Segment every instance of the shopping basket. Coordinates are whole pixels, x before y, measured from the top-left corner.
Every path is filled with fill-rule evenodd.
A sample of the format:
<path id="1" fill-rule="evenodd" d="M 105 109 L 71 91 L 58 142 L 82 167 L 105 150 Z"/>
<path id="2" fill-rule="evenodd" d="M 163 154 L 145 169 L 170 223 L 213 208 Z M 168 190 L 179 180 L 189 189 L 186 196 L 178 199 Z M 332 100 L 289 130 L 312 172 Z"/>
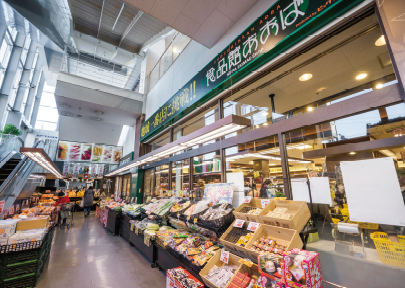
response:
<path id="1" fill-rule="evenodd" d="M 381 232 L 375 232 L 370 235 L 373 240 L 377 250 L 379 256 L 382 263 L 399 267 L 405 268 L 405 236 L 397 235 L 399 242 L 393 242 L 388 239 L 388 234 Z"/>

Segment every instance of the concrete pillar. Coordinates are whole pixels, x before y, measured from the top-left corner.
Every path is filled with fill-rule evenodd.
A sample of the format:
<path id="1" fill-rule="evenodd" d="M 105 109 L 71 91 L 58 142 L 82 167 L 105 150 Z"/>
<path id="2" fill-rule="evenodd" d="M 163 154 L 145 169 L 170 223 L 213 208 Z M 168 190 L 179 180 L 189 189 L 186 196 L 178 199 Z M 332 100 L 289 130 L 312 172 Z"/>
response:
<path id="1" fill-rule="evenodd" d="M 41 77 L 41 65 L 39 61 L 38 61 L 34 71 L 30 89 L 29 90 L 27 99 L 24 111 L 24 115 L 27 120 L 29 121 L 31 117 L 32 110 L 34 103 L 36 93 L 38 85 L 39 85 Z"/>
<path id="2" fill-rule="evenodd" d="M 33 107 L 31 115 L 31 119 L 29 119 L 31 125 L 34 127 L 37 119 L 38 112 L 41 99 L 45 82 L 45 78 L 43 74 L 42 73 L 38 86 L 37 92 L 35 98 Z"/>
<path id="3" fill-rule="evenodd" d="M 24 109 L 24 105 L 27 99 L 30 88 L 30 79 L 31 69 L 35 68 L 36 67 L 32 67 L 34 59 L 36 47 L 36 43 L 32 42 L 31 43 L 28 52 L 23 72 L 20 82 L 19 88 L 17 93 L 14 105 L 13 110 L 16 111 L 23 113 Z"/>

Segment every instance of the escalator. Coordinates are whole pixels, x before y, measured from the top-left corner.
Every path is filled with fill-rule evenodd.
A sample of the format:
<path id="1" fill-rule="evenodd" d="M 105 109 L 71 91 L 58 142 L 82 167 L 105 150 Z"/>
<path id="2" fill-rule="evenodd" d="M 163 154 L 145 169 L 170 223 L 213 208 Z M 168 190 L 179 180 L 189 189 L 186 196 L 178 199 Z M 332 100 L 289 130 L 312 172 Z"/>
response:
<path id="1" fill-rule="evenodd" d="M 19 163 L 20 163 L 21 159 L 9 159 L 9 160 L 5 162 L 5 163 L 0 169 L 0 187 L 3 183 L 16 167 Z"/>
<path id="2" fill-rule="evenodd" d="M 37 165 L 35 162 L 19 153 L 21 147 L 24 147 L 24 143 L 22 139 L 16 136 L 2 143 L 0 147 L 0 201 L 5 201 L 4 210 L 5 210 L 12 206 L 17 198 L 24 189 L 25 186 L 34 169 Z M 32 148 L 45 148 L 45 144 L 43 140 L 37 140 Z"/>

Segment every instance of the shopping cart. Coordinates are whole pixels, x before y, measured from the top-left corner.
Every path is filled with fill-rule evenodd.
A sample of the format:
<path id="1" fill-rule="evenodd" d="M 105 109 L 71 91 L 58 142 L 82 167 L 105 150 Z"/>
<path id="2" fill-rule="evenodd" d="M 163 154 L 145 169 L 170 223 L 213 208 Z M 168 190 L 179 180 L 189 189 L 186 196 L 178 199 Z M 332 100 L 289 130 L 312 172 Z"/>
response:
<path id="1" fill-rule="evenodd" d="M 70 203 L 66 203 L 61 205 L 60 212 L 59 223 L 60 229 L 63 229 L 65 227 L 69 228 L 74 225 L 73 218 L 74 201 Z M 63 220 L 66 219 L 66 221 Z"/>

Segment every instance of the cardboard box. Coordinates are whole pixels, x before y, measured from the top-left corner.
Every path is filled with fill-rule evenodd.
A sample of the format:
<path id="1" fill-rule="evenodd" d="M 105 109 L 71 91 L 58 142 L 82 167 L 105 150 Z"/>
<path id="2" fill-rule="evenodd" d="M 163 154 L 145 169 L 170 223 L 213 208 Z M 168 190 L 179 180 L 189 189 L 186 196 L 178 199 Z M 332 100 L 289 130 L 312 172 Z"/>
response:
<path id="1" fill-rule="evenodd" d="M 306 202 L 304 201 L 282 200 L 273 200 L 263 209 L 262 213 L 258 216 L 259 222 L 268 225 L 297 230 L 299 233 L 304 228 L 311 216 L 310 211 Z M 293 215 L 292 219 L 285 219 L 274 217 L 267 216 L 268 213 L 272 211 L 277 208 L 285 208 L 288 210 L 285 212 Z"/>
<path id="2" fill-rule="evenodd" d="M 262 237 L 269 237 L 277 242 L 278 245 L 282 245 L 287 247 L 287 251 L 293 248 L 303 248 L 303 243 L 299 235 L 298 231 L 289 229 L 262 224 L 261 223 L 256 232 L 250 240 L 246 246 L 246 253 L 253 262 L 257 263 L 257 258 L 260 254 L 255 251 L 251 250 L 254 242 Z"/>
<path id="3" fill-rule="evenodd" d="M 249 203 L 243 203 L 233 211 L 234 214 L 236 219 L 239 219 L 244 220 L 250 222 L 258 222 L 259 224 L 259 216 L 264 214 L 263 209 L 259 214 L 259 215 L 253 215 L 246 213 L 241 213 L 240 211 L 245 207 L 259 208 L 262 209 L 262 203 L 260 199 L 255 199 L 253 197 Z M 266 207 L 270 205 L 270 203 L 274 200 L 271 200 L 269 204 Z"/>
<path id="4" fill-rule="evenodd" d="M 23 219 L 18 222 L 16 231 L 27 230 L 35 229 L 46 228 L 49 224 L 49 216 L 44 216 L 40 217 L 30 218 Z"/>
<path id="5" fill-rule="evenodd" d="M 17 222 L 20 220 L 0 220 L 0 239 L 3 238 L 8 238 L 14 234 L 16 230 Z"/>
<path id="6" fill-rule="evenodd" d="M 204 288 L 204 285 L 198 280 L 189 273 L 185 269 L 181 267 L 176 267 L 178 268 L 170 269 L 169 269 L 166 271 L 167 279 L 166 287 L 169 288 L 184 288 L 184 286 L 179 283 L 172 274 L 175 271 L 173 270 L 181 269 L 186 275 L 187 273 L 187 278 L 191 279 L 198 283 L 199 286 L 195 288 Z"/>
<path id="7" fill-rule="evenodd" d="M 319 288 L 323 287 L 323 279 L 321 271 L 319 255 L 318 253 L 299 249 L 292 249 L 283 255 L 284 263 L 284 276 L 286 287 L 303 288 Z"/>
<path id="8" fill-rule="evenodd" d="M 43 239 L 45 235 L 46 229 L 35 229 L 33 230 L 26 230 L 18 232 L 17 232 L 12 236 L 8 239 L 8 245 L 16 244 L 20 244 L 30 242 L 39 241 L 43 240 Z"/>
<path id="9" fill-rule="evenodd" d="M 250 282 L 250 277 L 251 279 L 253 275 L 255 277 L 253 278 L 259 279 L 260 277 L 260 275 L 258 271 L 258 266 L 255 264 L 250 263 L 252 264 L 250 267 L 245 264 L 242 264 L 237 271 L 234 276 L 228 284 L 228 285 L 224 287 L 228 288 L 235 287 L 236 286 L 232 284 L 234 282 L 238 283 L 237 279 L 239 276 L 237 275 L 242 275 L 239 277 L 244 277 L 242 282 L 245 281 L 244 283 L 248 283 Z M 244 275 L 246 272 L 249 276 L 249 280 L 246 282 L 245 276 Z M 242 286 L 237 286 L 236 287 L 240 287 Z"/>
<path id="10" fill-rule="evenodd" d="M 221 254 L 221 250 L 218 250 L 215 255 L 211 258 L 205 266 L 200 272 L 199 274 L 207 287 L 212 288 L 219 288 L 215 284 L 208 280 L 208 278 L 206 277 L 209 272 L 215 265 L 219 267 L 226 265 L 226 263 L 225 263 L 220 260 Z M 240 266 L 241 264 L 239 261 L 241 258 L 231 253 L 229 253 L 229 258 L 228 263 L 229 265 L 233 265 Z"/>
<path id="11" fill-rule="evenodd" d="M 7 238 L 0 238 L 0 246 L 7 245 L 8 244 L 8 240 L 10 239 Z"/>

